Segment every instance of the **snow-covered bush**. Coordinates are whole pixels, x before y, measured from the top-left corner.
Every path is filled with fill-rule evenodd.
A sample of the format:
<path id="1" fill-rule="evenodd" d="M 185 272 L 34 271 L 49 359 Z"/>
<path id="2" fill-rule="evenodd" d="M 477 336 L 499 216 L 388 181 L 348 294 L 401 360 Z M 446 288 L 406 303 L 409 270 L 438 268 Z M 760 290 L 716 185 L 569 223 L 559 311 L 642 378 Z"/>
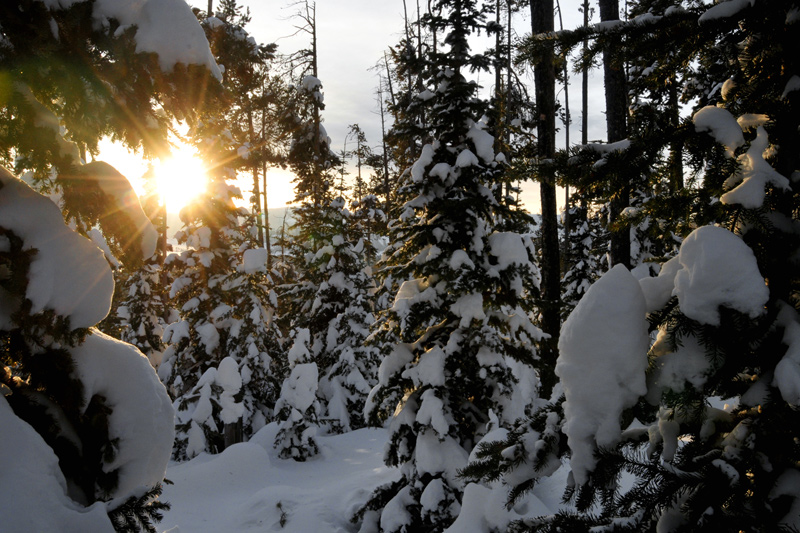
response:
<path id="1" fill-rule="evenodd" d="M 134 347 L 113 339 L 91 328 L 109 312 L 114 283 L 104 255 L 93 243 L 67 227 L 57 206 L 5 170 L 0 168 L 0 307 L 0 345 L 3 349 L 2 391 L 5 398 L 0 400 L 3 417 L 3 472 L 19 472 L 1 485 L 4 527 L 11 531 L 47 530 L 71 524 L 96 531 L 113 530 L 106 513 L 161 483 L 172 448 L 173 414 L 169 398 L 146 357 Z"/>

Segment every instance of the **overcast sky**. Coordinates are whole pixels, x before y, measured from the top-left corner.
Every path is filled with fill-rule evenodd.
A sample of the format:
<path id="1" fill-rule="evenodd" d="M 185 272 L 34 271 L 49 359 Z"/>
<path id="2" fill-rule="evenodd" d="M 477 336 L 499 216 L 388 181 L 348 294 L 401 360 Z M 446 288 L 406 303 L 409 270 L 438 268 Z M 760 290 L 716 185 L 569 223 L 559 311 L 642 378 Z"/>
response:
<path id="1" fill-rule="evenodd" d="M 377 73 L 373 68 L 381 59 L 385 50 L 399 40 L 403 27 L 403 0 L 318 0 L 317 5 L 317 23 L 319 58 L 319 74 L 324 88 L 326 108 L 323 114 L 324 123 L 336 151 L 341 150 L 349 124 L 358 123 L 365 132 L 371 145 L 378 146 L 381 138 L 380 121 L 375 94 L 378 83 Z M 292 16 L 301 6 L 292 7 L 289 0 L 240 0 L 240 4 L 250 8 L 253 19 L 247 29 L 260 43 L 276 42 L 281 53 L 290 53 L 310 45 L 307 34 L 289 37 L 294 32 Z M 590 95 L 590 117 L 589 140 L 604 139 L 602 79 L 599 72 L 592 76 Z M 570 134 L 572 143 L 580 140 L 580 80 L 576 77 L 570 89 L 573 124 Z M 582 23 L 582 14 L 577 10 L 582 0 L 567 0 L 564 4 L 564 26 L 570 28 Z M 538 184 L 529 183 L 524 186 L 524 198 L 529 209 L 538 212 Z M 530 20 L 528 11 L 517 16 L 516 28 L 520 35 L 529 32 Z M 493 81 L 492 73 L 484 73 L 479 81 L 488 87 Z M 415 2 L 407 0 L 408 8 L 416 10 Z M 559 145 L 563 146 L 564 132 L 561 128 Z M 532 76 L 528 73 L 524 76 L 532 85 Z M 564 202 L 562 192 L 558 203 Z M 563 88 L 559 87 L 560 94 L 563 98 Z"/>

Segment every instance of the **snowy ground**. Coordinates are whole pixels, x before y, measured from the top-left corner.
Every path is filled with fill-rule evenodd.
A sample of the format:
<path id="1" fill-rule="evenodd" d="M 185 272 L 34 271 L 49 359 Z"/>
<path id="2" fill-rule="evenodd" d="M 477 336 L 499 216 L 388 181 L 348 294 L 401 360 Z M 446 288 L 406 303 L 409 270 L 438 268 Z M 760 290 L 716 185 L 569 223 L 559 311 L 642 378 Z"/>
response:
<path id="1" fill-rule="evenodd" d="M 162 498 L 173 505 L 158 528 L 169 533 L 181 533 L 271 531 L 288 533 L 331 532 L 349 532 L 355 529 L 348 519 L 355 510 L 366 501 L 373 488 L 399 477 L 399 471 L 385 467 L 382 460 L 383 450 L 388 434 L 382 429 L 364 429 L 337 436 L 320 437 L 321 456 L 303 463 L 279 459 L 272 445 L 278 427 L 272 423 L 254 436 L 249 442 L 236 445 L 215 456 L 203 454 L 186 463 L 174 464 L 168 468 L 167 477 L 174 485 L 166 485 Z"/>
<path id="2" fill-rule="evenodd" d="M 365 502 L 374 488 L 399 477 L 399 470 L 387 468 L 383 463 L 383 449 L 388 437 L 387 431 L 382 429 L 364 429 L 341 435 L 319 437 L 322 455 L 303 463 L 279 459 L 272 446 L 278 428 L 272 423 L 254 436 L 249 442 L 236 445 L 215 456 L 203 454 L 186 463 L 169 465 L 167 476 L 175 485 L 166 485 L 162 498 L 173 506 L 159 526 L 159 530 L 170 533 L 231 533 L 246 532 L 317 533 L 351 533 L 357 530 L 348 520 L 355 510 Z M 535 501 L 536 514 L 557 508 L 564 485 L 563 476 L 557 475 L 552 479 L 544 480 L 527 502 L 526 507 Z M 479 530 L 481 524 L 473 523 L 463 531 Z M 520 509 L 523 515 L 533 509 Z M 481 516 L 486 510 L 476 511 Z"/>

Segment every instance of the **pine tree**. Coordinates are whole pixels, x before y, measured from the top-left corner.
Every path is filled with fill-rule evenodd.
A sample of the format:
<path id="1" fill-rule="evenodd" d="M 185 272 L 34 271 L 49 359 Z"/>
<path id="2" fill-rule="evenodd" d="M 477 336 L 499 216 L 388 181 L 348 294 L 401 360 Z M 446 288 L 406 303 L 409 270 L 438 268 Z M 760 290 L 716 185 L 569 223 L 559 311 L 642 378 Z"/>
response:
<path id="1" fill-rule="evenodd" d="M 272 418 L 272 408 L 277 398 L 277 384 L 281 378 L 276 357 L 280 348 L 280 337 L 275 319 L 277 301 L 265 268 L 266 257 L 262 250 L 253 248 L 251 232 L 240 224 L 240 217 L 246 213 L 234 205 L 233 199 L 240 194 L 238 188 L 228 183 L 235 175 L 234 165 L 242 160 L 231 155 L 237 151 L 224 121 L 208 116 L 193 133 L 212 173 L 208 192 L 180 213 L 186 227 L 175 236 L 188 249 L 167 258 L 167 264 L 175 274 L 169 294 L 181 314 L 180 320 L 167 328 L 164 338 L 170 344 L 158 372 L 174 397 L 178 413 L 175 459 L 186 459 L 203 451 L 218 452 L 233 443 L 249 437 Z M 240 420 L 230 420 L 225 407 L 230 400 L 224 393 L 234 389 L 235 402 L 241 403 Z M 234 361 L 238 368 L 221 373 L 221 363 L 227 359 Z M 226 387 L 233 380 L 240 385 Z M 235 374 L 240 378 L 226 379 Z"/>
<path id="2" fill-rule="evenodd" d="M 385 464 L 402 468 L 400 481 L 378 489 L 361 513 L 365 521 L 378 525 L 382 531 L 442 531 L 458 516 L 463 487 L 458 475 L 469 453 L 489 424 L 491 410 L 506 424 L 518 416 L 511 398 L 518 380 L 512 360 L 532 363 L 534 344 L 542 335 L 532 324 L 523 300 L 537 293 L 537 273 L 531 261 L 534 250 L 529 236 L 495 230 L 495 224 L 507 214 L 496 200 L 495 188 L 501 186 L 502 165 L 495 160 L 493 138 L 479 121 L 486 104 L 476 97 L 477 85 L 464 77 L 468 68 L 486 69 L 488 58 L 469 53 L 468 36 L 486 23 L 475 1 L 437 1 L 433 14 L 425 19 L 432 31 L 445 30 L 448 49 L 431 54 L 430 61 L 435 67 L 428 84 L 432 143 L 424 145 L 403 186 L 402 196 L 408 198 L 391 227 L 391 246 L 382 268 L 400 284 L 393 306 L 380 317 L 378 336 L 390 352 L 380 366 L 378 386 L 371 392 L 367 408 L 372 417 L 392 416 Z"/>
<path id="3" fill-rule="evenodd" d="M 44 477 L 30 478 L 3 492 L 3 527 L 13 531 L 63 529 L 110 531 L 113 527 L 152 530 L 162 505 L 153 500 L 157 487 L 142 498 L 143 488 L 154 488 L 162 481 L 172 441 L 172 408 L 151 366 L 139 351 L 92 328 L 109 312 L 114 284 L 106 259 L 86 237 L 97 224 L 123 265 L 132 270 L 154 254 L 156 235 L 127 179 L 111 166 L 99 160 L 84 164 L 89 155 L 96 155 L 100 139 L 107 135 L 154 156 L 162 149 L 171 122 L 177 117 L 192 117 L 194 106 L 203 103 L 193 88 L 203 86 L 209 99 L 219 93 L 218 70 L 191 10 L 178 6 L 155 19 L 143 16 L 143 5 L 122 8 L 99 2 L 46 5 L 40 2 L 7 2 L 1 6 L 0 57 L 5 89 L 0 100 L 1 159 L 26 179 L 58 200 L 58 206 L 3 169 L 0 177 L 1 291 L 0 345 L 2 354 L 3 427 L 10 430 L 3 437 L 19 438 L 16 453 L 24 454 Z M 139 40 L 142 31 L 157 34 L 165 27 L 179 28 L 189 48 L 168 51 L 162 40 Z M 18 497 L 42 506 L 38 517 L 22 516 L 16 503 Z M 107 502 L 109 515 L 80 511 L 96 502 Z M 16 458 L 10 453 L 2 470 L 8 473 Z M 119 522 L 117 510 L 138 523 Z"/>
<path id="4" fill-rule="evenodd" d="M 276 404 L 277 416 L 280 426 L 274 444 L 282 458 L 303 461 L 320 453 L 316 437 L 319 426 L 320 407 L 317 398 L 317 392 L 319 380 L 319 370 L 310 353 L 311 336 L 308 329 L 301 328 L 293 331 L 292 337 L 293 343 L 287 354 L 289 369 L 289 373 L 283 383 L 279 400 Z"/>
<path id="5" fill-rule="evenodd" d="M 694 214 L 697 227 L 683 239 L 677 256 L 662 265 L 659 275 L 636 282 L 618 266 L 595 283 L 565 324 L 559 374 L 565 390 L 561 443 L 568 436 L 573 482 L 567 491 L 573 510 L 516 524 L 514 531 L 556 531 L 598 528 L 620 531 L 773 531 L 798 529 L 797 492 L 792 488 L 797 476 L 796 416 L 797 389 L 795 345 L 798 320 L 792 257 L 799 243 L 791 225 L 796 217 L 796 194 L 789 177 L 798 167 L 798 152 L 784 148 L 798 143 L 797 60 L 787 53 L 798 4 L 789 1 L 748 4 L 724 2 L 711 6 L 649 5 L 649 11 L 613 30 L 625 36 L 626 53 L 659 70 L 677 61 L 697 69 L 687 74 L 686 92 L 698 97 L 689 123 L 673 131 L 661 147 L 679 140 L 689 155 L 690 169 L 702 170 L 705 178 L 689 192 L 694 198 L 714 198 L 713 207 Z M 603 363 L 584 342 L 588 334 L 601 337 L 611 301 L 615 310 L 632 303 L 614 339 L 594 339 L 596 346 L 627 354 L 623 363 Z M 586 390 L 601 390 L 607 383 L 625 383 L 626 395 L 613 412 L 602 411 L 606 423 L 618 429 L 604 432 L 586 418 L 588 402 L 597 414 L 598 402 Z M 587 389 L 580 362 L 593 365 L 594 389 Z M 643 426 L 625 428 L 635 416 Z M 632 476 L 632 483 L 621 484 L 623 472 Z M 620 338 L 639 338 L 633 348 Z M 621 376 L 636 367 L 635 375 Z"/>

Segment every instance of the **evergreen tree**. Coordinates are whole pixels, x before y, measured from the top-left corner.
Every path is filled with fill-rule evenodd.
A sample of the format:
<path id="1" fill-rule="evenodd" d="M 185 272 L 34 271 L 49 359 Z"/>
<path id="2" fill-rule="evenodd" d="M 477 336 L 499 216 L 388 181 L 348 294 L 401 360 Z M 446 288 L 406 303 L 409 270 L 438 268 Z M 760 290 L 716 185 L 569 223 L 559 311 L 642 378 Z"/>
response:
<path id="1" fill-rule="evenodd" d="M 799 167 L 797 151 L 784 148 L 798 143 L 797 59 L 789 53 L 798 4 L 791 1 L 679 6 L 649 3 L 646 13 L 613 29 L 625 38 L 625 53 L 668 73 L 673 61 L 697 66 L 697 72 L 687 73 L 686 92 L 698 97 L 689 123 L 673 130 L 660 146 L 684 145 L 692 170 L 701 169 L 705 178 L 688 192 L 691 198 L 714 198 L 713 205 L 692 215 L 698 226 L 682 240 L 677 256 L 662 264 L 659 275 L 637 282 L 618 265 L 593 286 L 564 325 L 558 370 L 565 392 L 554 454 L 570 453 L 572 510 L 517 524 L 512 530 L 558 531 L 597 528 L 618 531 L 791 531 L 799 528 L 796 491 L 791 488 L 797 475 L 796 416 L 797 390 L 795 349 L 797 325 L 794 256 L 798 243 L 794 225 L 797 195 L 789 178 Z M 530 453 L 506 464 L 506 471 L 537 462 L 538 456 Z M 517 494 L 531 488 L 537 479 L 533 474 Z M 634 416 L 643 425 L 627 427 Z M 592 386 L 587 388 L 586 373 L 592 373 Z M 623 474 L 630 474 L 632 482 L 621 483 Z"/>
<path id="2" fill-rule="evenodd" d="M 175 459 L 189 458 L 202 451 L 217 452 L 232 444 L 250 436 L 271 419 L 280 375 L 276 356 L 280 346 L 275 314 L 277 301 L 265 269 L 266 255 L 252 246 L 252 235 L 238 220 L 245 212 L 234 206 L 233 199 L 240 195 L 239 190 L 227 182 L 236 175 L 232 165 L 241 160 L 231 155 L 235 151 L 231 135 L 222 122 L 209 116 L 193 133 L 212 171 L 208 192 L 180 213 L 186 227 L 175 236 L 187 249 L 166 259 L 175 274 L 169 294 L 181 313 L 180 320 L 168 327 L 164 338 L 169 344 L 159 374 L 174 398 L 178 413 Z M 226 394 L 234 389 L 232 397 L 243 406 L 230 409 L 240 412 L 241 420 L 233 418 L 225 408 L 231 400 Z M 222 370 L 220 366 L 224 360 L 233 360 L 238 368 Z"/>
<path id="3" fill-rule="evenodd" d="M 157 487 L 143 495 L 142 488 L 156 487 L 163 478 L 172 440 L 172 410 L 151 366 L 138 350 L 92 329 L 109 311 L 114 284 L 106 260 L 96 246 L 75 231 L 87 235 L 98 224 L 121 263 L 132 270 L 153 255 L 157 237 L 127 179 L 111 166 L 99 161 L 83 164 L 106 135 L 154 156 L 163 148 L 170 123 L 177 117 L 192 118 L 194 106 L 219 93 L 218 71 L 198 24 L 188 7 L 163 10 L 154 2 L 129 7 L 101 1 L 51 5 L 26 1 L 1 4 L 0 61 L 4 88 L 0 100 L 0 158 L 59 202 L 58 207 L 3 169 L 0 173 L 0 263 L 2 267 L 0 298 L 4 444 L 19 437 L 14 453 L 25 454 L 41 475 L 7 478 L 15 487 L 3 489 L 3 527 L 13 531 L 68 529 L 87 531 L 155 530 L 153 523 L 164 506 L 155 500 Z M 144 34 L 163 36 L 165 27 L 179 31 L 187 47 L 175 51 L 163 38 L 139 39 Z M 41 510 L 35 518 L 19 512 L 18 497 L 28 508 L 33 501 Z M 84 509 L 96 502 L 105 502 L 110 516 Z M 3 472 L 12 472 L 14 454 L 4 455 Z M 202 98 L 196 91 L 197 86 L 206 88 Z"/>
<path id="4" fill-rule="evenodd" d="M 292 332 L 293 343 L 287 354 L 289 369 L 289 373 L 282 385 L 280 397 L 276 405 L 277 415 L 280 426 L 274 444 L 282 458 L 303 461 L 320 453 L 316 437 L 319 426 L 320 407 L 317 398 L 317 392 L 319 380 L 319 370 L 310 353 L 311 334 L 308 329 L 301 328 Z"/>
<path id="5" fill-rule="evenodd" d="M 392 416 L 390 441 L 385 454 L 385 464 L 402 468 L 400 481 L 378 489 L 361 513 L 366 522 L 379 526 L 382 531 L 443 531 L 459 513 L 463 487 L 457 471 L 466 465 L 467 456 L 490 422 L 490 410 L 505 424 L 522 414 L 512 408 L 525 403 L 511 400 L 520 376 L 512 360 L 532 363 L 535 342 L 541 339 L 541 332 L 533 326 L 523 301 L 537 292 L 537 273 L 532 263 L 533 247 L 529 236 L 495 230 L 495 224 L 508 215 L 496 200 L 495 188 L 501 186 L 502 165 L 496 161 L 492 138 L 479 121 L 486 104 L 476 97 L 477 85 L 464 77 L 467 69 L 486 69 L 488 58 L 469 53 L 468 36 L 485 25 L 482 11 L 471 1 L 438 1 L 425 20 L 433 32 L 444 29 L 447 49 L 430 55 L 430 63 L 436 66 L 428 81 L 432 143 L 426 144 L 407 176 L 401 195 L 408 199 L 391 227 L 391 242 L 383 266 L 386 275 L 401 283 L 392 307 L 382 314 L 377 335 L 390 352 L 381 364 L 378 386 L 371 392 L 366 411 L 374 418 Z"/>

